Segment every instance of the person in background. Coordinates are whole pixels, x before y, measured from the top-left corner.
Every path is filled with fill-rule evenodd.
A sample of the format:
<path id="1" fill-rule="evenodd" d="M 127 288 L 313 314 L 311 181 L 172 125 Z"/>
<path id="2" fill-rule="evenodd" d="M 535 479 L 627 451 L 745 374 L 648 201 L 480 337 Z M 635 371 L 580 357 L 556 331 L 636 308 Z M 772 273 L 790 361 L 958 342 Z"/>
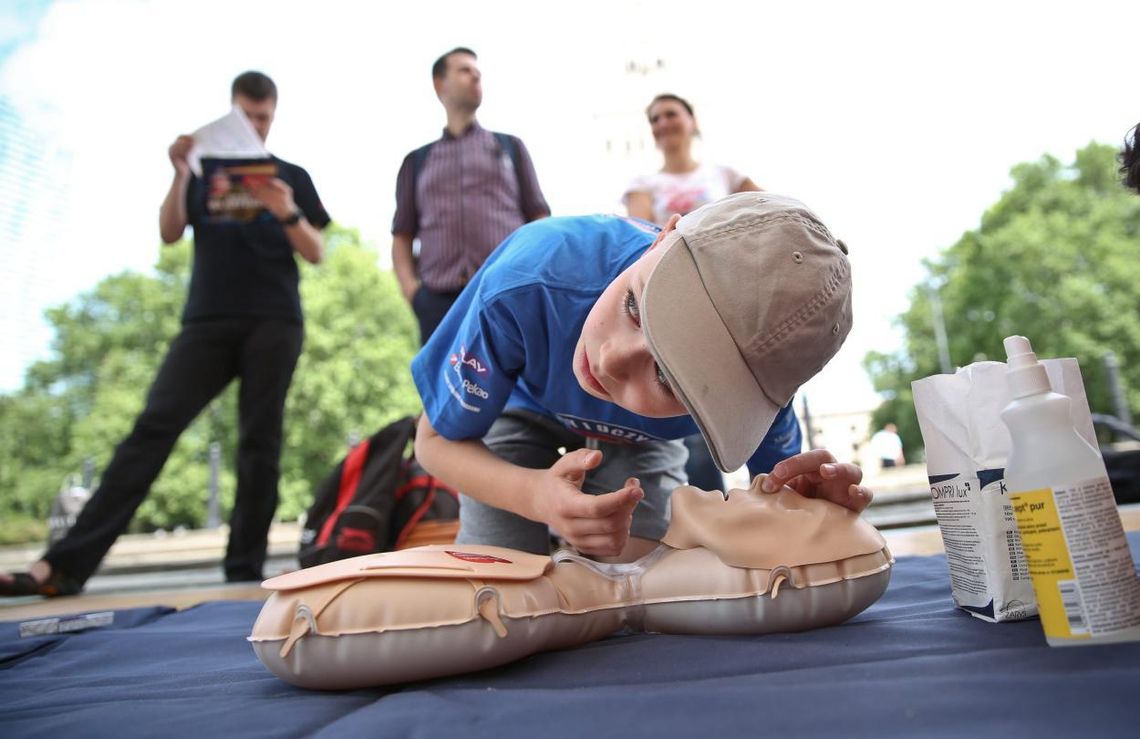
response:
<path id="1" fill-rule="evenodd" d="M 0 595 L 66 595 L 80 592 L 118 536 L 125 531 L 179 437 L 201 410 L 236 378 L 240 381 L 237 486 L 224 565 L 226 581 L 261 581 L 270 525 L 276 510 L 285 400 L 304 337 L 296 255 L 314 264 L 322 260 L 323 240 L 320 231 L 331 221 L 308 174 L 302 167 L 273 157 L 277 175 L 248 178 L 244 184 L 263 207 L 249 223 L 213 218 L 205 211 L 209 183 L 192 174 L 188 158 L 195 141 L 183 134 L 167 150 L 175 175 L 158 214 L 161 237 L 165 245 L 179 241 L 188 225 L 194 228 L 193 267 L 180 331 L 173 339 L 131 432 L 117 447 L 97 489 L 67 534 L 25 573 L 0 574 Z M 232 81 L 231 98 L 264 141 L 274 121 L 278 98 L 276 84 L 263 73 L 249 70 Z"/>
<path id="2" fill-rule="evenodd" d="M 675 94 L 663 93 L 653 99 L 646 111 L 655 141 L 663 156 L 663 167 L 657 172 L 635 177 L 622 197 L 629 215 L 663 226 L 673 214 L 684 215 L 705 204 L 735 193 L 762 190 L 750 178 L 728 166 L 698 162 L 693 155 L 694 139 L 700 134 L 693 108 L 689 102 Z M 685 470 L 691 485 L 707 490 L 724 490 L 724 478 L 713 462 L 706 445 L 698 434 L 685 440 L 690 456 Z"/>
<path id="3" fill-rule="evenodd" d="M 1119 155 L 1119 160 L 1121 164 L 1120 171 L 1123 177 L 1123 184 L 1128 188 L 1140 193 L 1140 149 L 1138 145 L 1140 141 L 1140 124 L 1136 124 L 1126 135 L 1123 148 Z"/>
<path id="4" fill-rule="evenodd" d="M 905 465 L 905 458 L 901 439 L 897 432 L 897 426 L 893 423 L 888 423 L 872 436 L 870 442 L 872 453 L 879 461 L 882 468 L 891 468 Z"/>
<path id="5" fill-rule="evenodd" d="M 475 117 L 482 100 L 481 76 L 474 51 L 459 46 L 438 58 L 432 68 L 433 85 L 448 118 L 441 138 L 406 155 L 397 177 L 392 254 L 394 270 L 403 295 L 411 306 L 419 324 L 421 341 L 425 343 L 464 287 L 491 252 L 508 235 L 522 224 L 550 215 L 528 151 L 519 138 L 482 129 Z M 417 258 L 412 243 L 418 238 L 420 247 Z"/>

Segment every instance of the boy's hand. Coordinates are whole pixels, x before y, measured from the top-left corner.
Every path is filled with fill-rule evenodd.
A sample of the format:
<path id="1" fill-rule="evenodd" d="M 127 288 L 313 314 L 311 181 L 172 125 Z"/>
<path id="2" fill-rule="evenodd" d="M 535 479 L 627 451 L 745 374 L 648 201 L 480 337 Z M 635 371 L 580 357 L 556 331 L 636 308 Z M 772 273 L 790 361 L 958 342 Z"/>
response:
<path id="1" fill-rule="evenodd" d="M 859 513 L 870 504 L 873 494 L 871 490 L 861 485 L 862 471 L 857 465 L 837 462 L 834 456 L 825 449 L 818 449 L 799 454 L 778 463 L 761 485 L 764 492 L 776 492 L 784 484 L 806 497 L 823 498 Z"/>
<path id="2" fill-rule="evenodd" d="M 566 454 L 542 475 L 549 476 L 549 484 L 543 485 L 543 494 L 539 496 L 540 518 L 583 554 L 599 556 L 618 556 L 628 542 L 633 510 L 645 494 L 636 478 L 629 478 L 622 490 L 602 495 L 583 494 L 580 489 L 588 470 L 595 468 L 602 461 L 602 453 L 597 450 L 578 450 Z"/>

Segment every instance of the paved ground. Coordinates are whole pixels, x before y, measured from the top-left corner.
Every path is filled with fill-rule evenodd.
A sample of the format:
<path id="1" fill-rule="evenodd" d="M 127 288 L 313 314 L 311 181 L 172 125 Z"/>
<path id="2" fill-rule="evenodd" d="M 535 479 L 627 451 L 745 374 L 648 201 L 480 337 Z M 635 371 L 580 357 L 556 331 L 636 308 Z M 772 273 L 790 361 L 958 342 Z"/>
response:
<path id="1" fill-rule="evenodd" d="M 0 621 L 32 619 L 66 614 L 158 605 L 186 608 L 210 600 L 262 600 L 269 594 L 256 583 L 224 584 L 220 567 L 228 532 L 222 528 L 161 535 L 134 535 L 122 537 L 112 549 L 98 574 L 88 582 L 86 591 L 81 596 L 51 599 L 37 597 L 0 599 Z M 889 470 L 889 474 L 870 481 L 876 491 L 876 500 L 863 515 L 880 529 L 895 556 L 935 554 L 943 551 L 941 535 L 934 518 L 922 467 Z M 296 522 L 276 524 L 270 534 L 270 556 L 265 575 L 270 576 L 297 569 L 296 553 L 300 527 Z M 23 569 L 41 553 L 41 546 L 0 548 L 0 570 Z M 1140 503 L 1120 508 L 1126 530 L 1140 530 Z"/>

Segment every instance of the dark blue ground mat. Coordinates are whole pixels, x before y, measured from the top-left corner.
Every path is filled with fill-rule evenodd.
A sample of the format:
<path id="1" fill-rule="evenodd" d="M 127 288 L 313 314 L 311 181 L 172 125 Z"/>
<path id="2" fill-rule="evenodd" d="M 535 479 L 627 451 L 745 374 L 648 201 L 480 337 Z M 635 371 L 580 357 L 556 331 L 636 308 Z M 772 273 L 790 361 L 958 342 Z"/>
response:
<path id="1" fill-rule="evenodd" d="M 119 611 L 88 623 L 60 624 L 55 632 L 21 638 L 17 622 L 0 623 L 0 737 L 143 737 L 229 739 L 235 737 L 588 737 L 871 737 L 1140 737 L 1140 643 L 1071 648 L 1047 648 L 1038 620 L 990 625 L 953 608 L 944 557 L 900 557 L 885 595 L 864 613 L 843 625 L 805 633 L 756 637 L 616 636 L 572 650 L 537 655 L 498 669 L 389 689 L 328 693 L 305 691 L 280 681 L 261 666 L 245 639 L 262 605 L 256 602 L 213 602 L 179 612 L 160 607 Z M 1140 532 L 1129 535 L 1135 556 L 1140 547 Z"/>

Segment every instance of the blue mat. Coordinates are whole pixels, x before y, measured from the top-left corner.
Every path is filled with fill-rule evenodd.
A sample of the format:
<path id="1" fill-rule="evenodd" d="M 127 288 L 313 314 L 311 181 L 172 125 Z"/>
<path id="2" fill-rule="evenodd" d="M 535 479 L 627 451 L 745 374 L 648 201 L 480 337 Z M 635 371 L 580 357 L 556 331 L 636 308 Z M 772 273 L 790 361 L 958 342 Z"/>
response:
<path id="1" fill-rule="evenodd" d="M 623 737 L 639 736 L 714 737 L 1140 737 L 1140 643 L 1061 649 L 1046 647 L 1038 620 L 990 625 L 953 608 L 944 557 L 901 557 L 883 598 L 860 616 L 840 626 L 805 633 L 756 637 L 616 636 L 572 650 L 541 654 L 495 670 L 397 688 L 333 693 L 306 692 L 278 680 L 261 666 L 245 639 L 261 605 L 254 602 L 214 602 L 180 612 L 162 607 L 115 612 L 113 625 L 80 633 L 20 638 L 16 622 L 0 623 L 0 737 L 19 737 L 338 737 Z M 1130 534 L 1134 557 L 1140 549 L 1140 534 Z"/>

